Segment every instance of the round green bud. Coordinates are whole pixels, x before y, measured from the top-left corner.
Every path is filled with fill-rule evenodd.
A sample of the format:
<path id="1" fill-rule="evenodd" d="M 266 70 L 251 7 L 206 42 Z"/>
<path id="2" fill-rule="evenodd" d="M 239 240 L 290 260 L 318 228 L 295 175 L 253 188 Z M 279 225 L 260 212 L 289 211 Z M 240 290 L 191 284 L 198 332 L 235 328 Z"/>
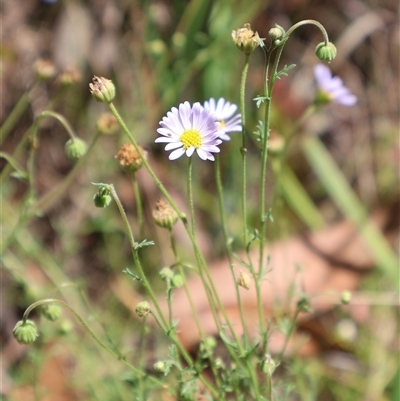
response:
<path id="1" fill-rule="evenodd" d="M 115 87 L 111 80 L 101 77 L 94 76 L 91 83 L 89 85 L 90 91 L 92 95 L 96 101 L 106 103 L 110 103 L 114 99 L 115 95 Z"/>
<path id="2" fill-rule="evenodd" d="M 159 273 L 161 277 L 165 282 L 167 279 L 171 280 L 174 276 L 174 274 L 172 270 L 168 267 L 164 267 Z"/>
<path id="3" fill-rule="evenodd" d="M 162 361 L 160 361 L 156 362 L 153 366 L 154 370 L 158 372 L 164 373 L 166 368 L 166 363 Z"/>
<path id="4" fill-rule="evenodd" d="M 18 341 L 18 343 L 27 345 L 32 343 L 35 341 L 38 336 L 37 329 L 35 324 L 33 321 L 29 320 L 23 321 L 24 320 L 17 322 L 17 323 L 13 330 L 13 334 L 14 338 Z"/>
<path id="5" fill-rule="evenodd" d="M 352 296 L 352 293 L 349 291 L 344 291 L 341 296 L 341 303 L 345 305 L 349 304 L 351 300 Z"/>
<path id="6" fill-rule="evenodd" d="M 71 138 L 66 142 L 65 147 L 65 151 L 67 155 L 70 159 L 78 159 L 86 153 L 87 147 L 86 142 L 79 138 Z"/>
<path id="7" fill-rule="evenodd" d="M 316 56 L 322 61 L 328 61 L 328 62 L 332 60 L 336 57 L 337 51 L 335 46 L 330 42 L 329 41 L 327 45 L 325 42 L 322 42 L 317 45 L 315 52 Z"/>
<path id="8" fill-rule="evenodd" d="M 147 316 L 151 310 L 150 307 L 149 303 L 146 301 L 142 301 L 136 306 L 135 310 L 138 316 L 142 318 Z"/>
<path id="9" fill-rule="evenodd" d="M 283 34 L 282 30 L 277 27 L 274 27 L 269 30 L 268 34 L 272 41 L 275 41 L 280 39 L 283 35 Z"/>
<path id="10" fill-rule="evenodd" d="M 109 190 L 107 188 L 101 187 L 95 195 L 94 194 L 93 200 L 96 207 L 100 208 L 104 208 L 108 206 L 111 202 L 112 201 L 112 197 Z"/>
<path id="11" fill-rule="evenodd" d="M 173 287 L 178 288 L 182 286 L 184 282 L 182 275 L 179 273 L 175 273 L 172 279 L 172 283 Z"/>
<path id="12" fill-rule="evenodd" d="M 42 313 L 45 318 L 51 321 L 55 321 L 56 320 L 60 317 L 61 313 L 61 308 L 59 305 L 55 304 L 47 304 L 43 306 L 41 310 Z"/>

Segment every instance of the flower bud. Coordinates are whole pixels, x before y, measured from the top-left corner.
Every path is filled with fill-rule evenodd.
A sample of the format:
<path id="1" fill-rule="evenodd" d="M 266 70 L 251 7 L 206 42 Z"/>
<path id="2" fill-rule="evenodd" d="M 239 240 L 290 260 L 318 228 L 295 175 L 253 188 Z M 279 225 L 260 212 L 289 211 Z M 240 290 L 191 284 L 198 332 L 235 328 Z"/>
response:
<path id="1" fill-rule="evenodd" d="M 54 63 L 49 60 L 39 59 L 34 63 L 34 67 L 37 77 L 42 80 L 46 81 L 51 79 L 54 78 L 57 72 Z"/>
<path id="2" fill-rule="evenodd" d="M 247 290 L 250 288 L 251 281 L 251 277 L 246 273 L 242 271 L 240 271 L 240 274 L 238 278 L 237 279 L 237 284 Z"/>
<path id="3" fill-rule="evenodd" d="M 34 342 L 38 336 L 37 329 L 35 324 L 33 321 L 29 320 L 23 321 L 24 320 L 17 322 L 17 323 L 13 330 L 13 335 L 16 340 L 21 344 L 26 344 L 24 345 L 30 344 Z"/>
<path id="4" fill-rule="evenodd" d="M 337 51 L 335 46 L 330 42 L 329 41 L 327 45 L 325 42 L 321 42 L 321 43 L 317 45 L 315 52 L 316 56 L 322 61 L 328 61 L 328 62 L 332 60 L 336 57 Z"/>
<path id="5" fill-rule="evenodd" d="M 351 300 L 352 296 L 352 293 L 349 291 L 344 291 L 341 296 L 341 303 L 345 305 L 349 304 Z"/>
<path id="6" fill-rule="evenodd" d="M 173 271 L 169 268 L 168 267 L 164 267 L 159 273 L 161 277 L 165 282 L 167 279 L 172 280 L 172 279 L 174 275 Z"/>
<path id="7" fill-rule="evenodd" d="M 174 209 L 164 200 L 160 199 L 156 204 L 156 208 L 153 211 L 152 215 L 155 222 L 158 226 L 163 228 L 170 229 L 175 225 L 178 219 L 178 216 Z"/>
<path id="8" fill-rule="evenodd" d="M 271 376 L 273 373 L 276 367 L 276 365 L 275 363 L 269 354 L 266 354 L 265 357 L 261 363 L 261 368 L 262 372 Z"/>
<path id="9" fill-rule="evenodd" d="M 47 304 L 42 307 L 41 311 L 44 317 L 51 321 L 55 321 L 56 320 L 60 317 L 61 313 L 61 308 L 59 305 L 55 304 Z"/>
<path id="10" fill-rule="evenodd" d="M 137 151 L 133 144 L 124 144 L 120 149 L 115 158 L 119 160 L 120 165 L 123 170 L 128 172 L 135 173 L 143 164 L 143 160 Z M 145 150 L 139 147 L 143 155 L 146 157 L 147 153 Z"/>
<path id="11" fill-rule="evenodd" d="M 58 331 L 58 334 L 64 336 L 64 335 L 68 335 L 72 330 L 73 328 L 73 324 L 71 320 L 69 319 L 65 319 L 61 321 L 57 331 Z"/>
<path id="12" fill-rule="evenodd" d="M 61 86 L 68 87 L 75 84 L 79 83 L 82 79 L 82 76 L 79 70 L 75 68 L 71 67 L 69 68 L 68 68 L 59 75 L 58 80 Z"/>
<path id="13" fill-rule="evenodd" d="M 182 275 L 179 273 L 175 273 L 172 279 L 172 286 L 176 288 L 178 288 L 182 286 L 184 281 Z"/>
<path id="14" fill-rule="evenodd" d="M 246 23 L 243 27 L 236 30 L 237 31 L 232 31 L 232 38 L 236 46 L 243 52 L 248 56 L 255 48 L 259 46 L 262 39 L 260 39 L 258 33 L 251 30 L 250 24 Z"/>
<path id="15" fill-rule="evenodd" d="M 93 200 L 96 207 L 100 208 L 104 208 L 108 206 L 111 202 L 112 201 L 112 197 L 109 189 L 108 189 L 104 187 L 100 187 L 97 193 L 94 195 Z"/>
<path id="16" fill-rule="evenodd" d="M 284 137 L 274 130 L 270 130 L 270 137 L 268 143 L 268 151 L 273 155 L 277 155 L 281 154 L 284 149 L 285 145 L 285 141 Z"/>
<path id="17" fill-rule="evenodd" d="M 65 151 L 67 155 L 70 159 L 78 159 L 86 153 L 87 147 L 86 142 L 81 139 L 76 137 L 68 140 L 65 145 Z"/>
<path id="18" fill-rule="evenodd" d="M 312 312 L 312 308 L 310 304 L 309 299 L 306 295 L 303 295 L 299 300 L 297 303 L 297 307 L 299 311 L 304 312 Z"/>
<path id="19" fill-rule="evenodd" d="M 149 303 L 146 301 L 142 301 L 136 306 L 135 310 L 138 316 L 142 318 L 147 316 L 151 310 L 150 307 Z"/>
<path id="20" fill-rule="evenodd" d="M 166 367 L 167 369 L 167 365 L 166 363 L 162 361 L 157 361 L 153 366 L 154 370 L 158 372 L 165 373 Z"/>
<path id="21" fill-rule="evenodd" d="M 114 99 L 115 95 L 115 87 L 111 80 L 101 77 L 94 76 L 92 80 L 94 82 L 89 84 L 90 92 L 97 102 L 110 103 Z"/>
<path id="22" fill-rule="evenodd" d="M 117 120 L 113 114 L 108 112 L 106 113 L 101 114 L 96 123 L 96 126 L 97 130 L 100 134 L 107 135 L 112 135 L 116 133 L 119 129 L 119 125 Z"/>
<path id="23" fill-rule="evenodd" d="M 275 26 L 275 27 L 270 29 L 268 33 L 269 36 L 273 42 L 277 40 L 281 39 L 282 35 L 283 37 L 284 32 L 283 28 L 279 27 L 280 26 Z"/>

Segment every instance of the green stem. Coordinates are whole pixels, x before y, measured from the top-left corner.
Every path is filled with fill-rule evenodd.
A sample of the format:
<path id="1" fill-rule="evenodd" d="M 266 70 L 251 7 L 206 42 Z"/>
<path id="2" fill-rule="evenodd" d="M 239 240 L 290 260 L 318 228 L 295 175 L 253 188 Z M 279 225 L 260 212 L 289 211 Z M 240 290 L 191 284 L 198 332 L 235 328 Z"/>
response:
<path id="1" fill-rule="evenodd" d="M 26 91 L 21 97 L 0 128 L 0 143 L 1 145 L 12 129 L 18 121 L 30 103 L 29 96 L 29 91 Z"/>
<path id="2" fill-rule="evenodd" d="M 224 203 L 223 188 L 221 178 L 220 158 L 218 154 L 216 160 L 215 173 L 217 190 L 221 222 L 221 227 L 224 239 L 225 247 L 233 280 L 237 298 L 240 315 L 241 322 L 244 335 L 245 342 L 248 342 L 249 338 L 249 334 L 247 328 L 244 317 L 243 308 L 240 293 L 237 282 L 237 278 L 234 270 L 233 255 L 228 236 L 227 231 L 226 219 L 224 209 Z"/>
<path id="3" fill-rule="evenodd" d="M 49 110 L 45 110 L 39 115 L 38 119 L 39 119 L 47 117 L 52 117 L 54 118 L 61 123 L 67 132 L 71 139 L 75 139 L 76 136 L 71 126 L 67 120 L 60 114 Z"/>
<path id="4" fill-rule="evenodd" d="M 285 352 L 290 338 L 296 326 L 296 321 L 298 316 L 300 312 L 300 308 L 296 308 L 296 311 L 294 316 L 292 322 L 290 329 L 285 339 L 285 341 L 282 349 L 279 355 L 278 360 L 278 365 L 281 363 L 283 356 Z"/>
<path id="5" fill-rule="evenodd" d="M 135 195 L 137 214 L 138 219 L 139 233 L 140 237 L 141 237 L 145 234 L 143 233 L 144 227 L 143 208 L 142 203 L 141 194 L 139 186 L 136 175 L 135 173 L 132 173 L 132 178 L 134 191 Z"/>
<path id="6" fill-rule="evenodd" d="M 113 198 L 115 201 L 122 217 L 124 224 L 133 253 L 134 263 L 138 270 L 141 280 L 153 303 L 157 311 L 158 316 L 160 320 L 158 320 L 156 315 L 152 312 L 152 315 L 156 320 L 158 324 L 179 350 L 182 356 L 189 365 L 194 364 L 190 356 L 178 340 L 174 331 L 169 327 L 168 322 L 163 313 L 156 297 L 149 283 L 142 267 L 138 252 L 138 247 L 135 241 L 126 215 L 122 203 L 121 203 L 113 185 L 107 185 Z M 217 394 L 217 390 L 203 376 L 199 374 L 199 379 L 212 393 Z"/>
<path id="7" fill-rule="evenodd" d="M 240 93 L 240 110 L 242 121 L 242 142 L 240 151 L 242 158 L 242 207 L 243 229 L 243 233 L 244 243 L 247 248 L 247 162 L 246 158 L 247 154 L 246 143 L 246 137 L 245 126 L 246 122 L 245 111 L 245 94 L 246 80 L 248 71 L 249 63 L 249 59 L 250 55 L 246 53 L 245 57 L 245 61 L 243 69 L 241 78 Z"/>

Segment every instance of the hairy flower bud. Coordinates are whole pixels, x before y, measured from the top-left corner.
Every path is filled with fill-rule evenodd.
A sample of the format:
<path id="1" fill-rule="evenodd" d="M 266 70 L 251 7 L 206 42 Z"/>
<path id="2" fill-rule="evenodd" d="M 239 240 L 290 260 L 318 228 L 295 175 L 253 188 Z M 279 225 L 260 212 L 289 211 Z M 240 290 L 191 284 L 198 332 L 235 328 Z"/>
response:
<path id="1" fill-rule="evenodd" d="M 257 47 L 262 43 L 260 38 L 257 32 L 252 32 L 250 24 L 246 23 L 243 27 L 236 30 L 237 31 L 232 31 L 232 38 L 236 46 L 243 52 L 248 55 Z"/>
<path id="2" fill-rule="evenodd" d="M 78 159 L 86 153 L 87 147 L 86 142 L 79 138 L 75 137 L 68 140 L 65 145 L 65 151 L 69 159 Z"/>
<path id="3" fill-rule="evenodd" d="M 251 277 L 246 273 L 242 271 L 240 271 L 240 274 L 238 278 L 237 279 L 237 284 L 247 290 L 250 288 L 251 281 Z"/>
<path id="4" fill-rule="evenodd" d="M 42 307 L 41 311 L 44 317 L 46 317 L 48 320 L 53 321 L 57 320 L 60 317 L 61 313 L 61 308 L 59 305 L 55 304 L 47 304 Z"/>
<path id="5" fill-rule="evenodd" d="M 176 288 L 178 288 L 182 286 L 184 282 L 184 280 L 181 274 L 180 273 L 176 273 L 173 275 L 172 282 L 172 286 Z"/>
<path id="6" fill-rule="evenodd" d="M 266 354 L 264 359 L 262 360 L 261 364 L 261 368 L 262 372 L 271 376 L 276 367 L 276 365 L 275 363 L 269 354 Z"/>
<path id="7" fill-rule="evenodd" d="M 112 201 L 112 197 L 109 189 L 104 187 L 99 187 L 98 192 L 94 195 L 93 200 L 96 207 L 100 208 L 104 208 L 108 206 L 111 202 Z"/>
<path id="8" fill-rule="evenodd" d="M 94 76 L 92 80 L 93 83 L 89 83 L 90 92 L 97 102 L 110 103 L 114 99 L 115 95 L 115 87 L 111 80 L 101 77 Z"/>
<path id="9" fill-rule="evenodd" d="M 168 267 L 164 267 L 159 273 L 162 279 L 162 280 L 166 281 L 167 279 L 172 280 L 172 279 L 174 275 L 173 271 Z"/>
<path id="10" fill-rule="evenodd" d="M 38 336 L 37 329 L 35 324 L 33 321 L 29 320 L 23 321 L 24 320 L 17 322 L 17 323 L 13 330 L 13 335 L 16 340 L 21 344 L 26 344 L 24 345 L 30 344 L 34 342 Z"/>
<path id="11" fill-rule="evenodd" d="M 143 164 L 143 160 L 137 151 L 133 144 L 124 144 L 120 149 L 115 158 L 119 160 L 121 168 L 125 171 L 135 173 Z M 143 155 L 146 157 L 147 153 L 145 150 L 139 147 Z"/>
<path id="12" fill-rule="evenodd" d="M 273 42 L 282 38 L 282 37 L 285 32 L 282 27 L 281 27 L 277 25 L 275 27 L 270 29 L 268 33 L 269 36 Z"/>
<path id="13" fill-rule="evenodd" d="M 178 219 L 178 216 L 174 209 L 165 201 L 165 200 L 161 199 L 156 203 L 156 207 L 153 211 L 152 215 L 155 222 L 158 226 L 163 228 L 170 229 L 175 225 Z"/>
<path id="14" fill-rule="evenodd" d="M 328 61 L 328 62 L 332 60 L 336 57 L 337 52 L 336 48 L 333 43 L 330 42 L 329 41 L 327 45 L 325 42 L 322 42 L 317 45 L 315 52 L 316 56 L 322 61 Z"/>
<path id="15" fill-rule="evenodd" d="M 142 318 L 147 316 L 150 312 L 150 306 L 148 302 L 146 301 L 142 301 L 136 306 L 135 310 L 138 316 Z"/>

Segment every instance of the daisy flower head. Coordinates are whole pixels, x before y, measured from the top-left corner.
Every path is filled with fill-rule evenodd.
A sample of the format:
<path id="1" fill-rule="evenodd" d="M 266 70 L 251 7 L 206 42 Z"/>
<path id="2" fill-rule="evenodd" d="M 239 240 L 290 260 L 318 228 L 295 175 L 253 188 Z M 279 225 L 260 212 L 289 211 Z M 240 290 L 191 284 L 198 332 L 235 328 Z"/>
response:
<path id="1" fill-rule="evenodd" d="M 219 132 L 220 130 L 219 138 L 226 141 L 231 140 L 227 133 L 232 132 L 242 132 L 241 119 L 241 114 L 235 114 L 237 109 L 237 105 L 230 103 L 223 98 L 219 98 L 217 102 L 213 97 L 204 103 L 204 108 L 210 110 L 214 115 L 216 120 L 219 124 Z"/>
<path id="2" fill-rule="evenodd" d="M 353 94 L 350 91 L 343 83 L 342 79 L 336 76 L 332 76 L 332 72 L 326 65 L 322 64 L 317 64 L 314 68 L 314 76 L 318 87 L 318 91 L 316 95 L 315 103 L 319 105 L 322 104 L 328 103 L 332 101 L 345 106 L 351 106 L 355 105 L 357 101 L 357 97 Z"/>
<path id="3" fill-rule="evenodd" d="M 172 151 L 169 156 L 169 160 L 174 160 L 180 157 L 185 153 L 187 157 L 191 157 L 195 151 L 202 160 L 209 160 L 214 161 L 215 159 L 212 153 L 219 153 L 220 149 L 218 147 L 222 142 L 219 138 L 220 133 L 218 129 L 218 124 L 215 120 L 214 116 L 209 110 L 202 107 L 200 103 L 196 102 L 192 107 L 188 101 L 180 104 L 178 108 L 174 107 L 167 113 L 159 123 L 161 127 L 156 130 L 161 136 L 154 141 L 157 143 L 166 143 L 165 151 Z"/>

